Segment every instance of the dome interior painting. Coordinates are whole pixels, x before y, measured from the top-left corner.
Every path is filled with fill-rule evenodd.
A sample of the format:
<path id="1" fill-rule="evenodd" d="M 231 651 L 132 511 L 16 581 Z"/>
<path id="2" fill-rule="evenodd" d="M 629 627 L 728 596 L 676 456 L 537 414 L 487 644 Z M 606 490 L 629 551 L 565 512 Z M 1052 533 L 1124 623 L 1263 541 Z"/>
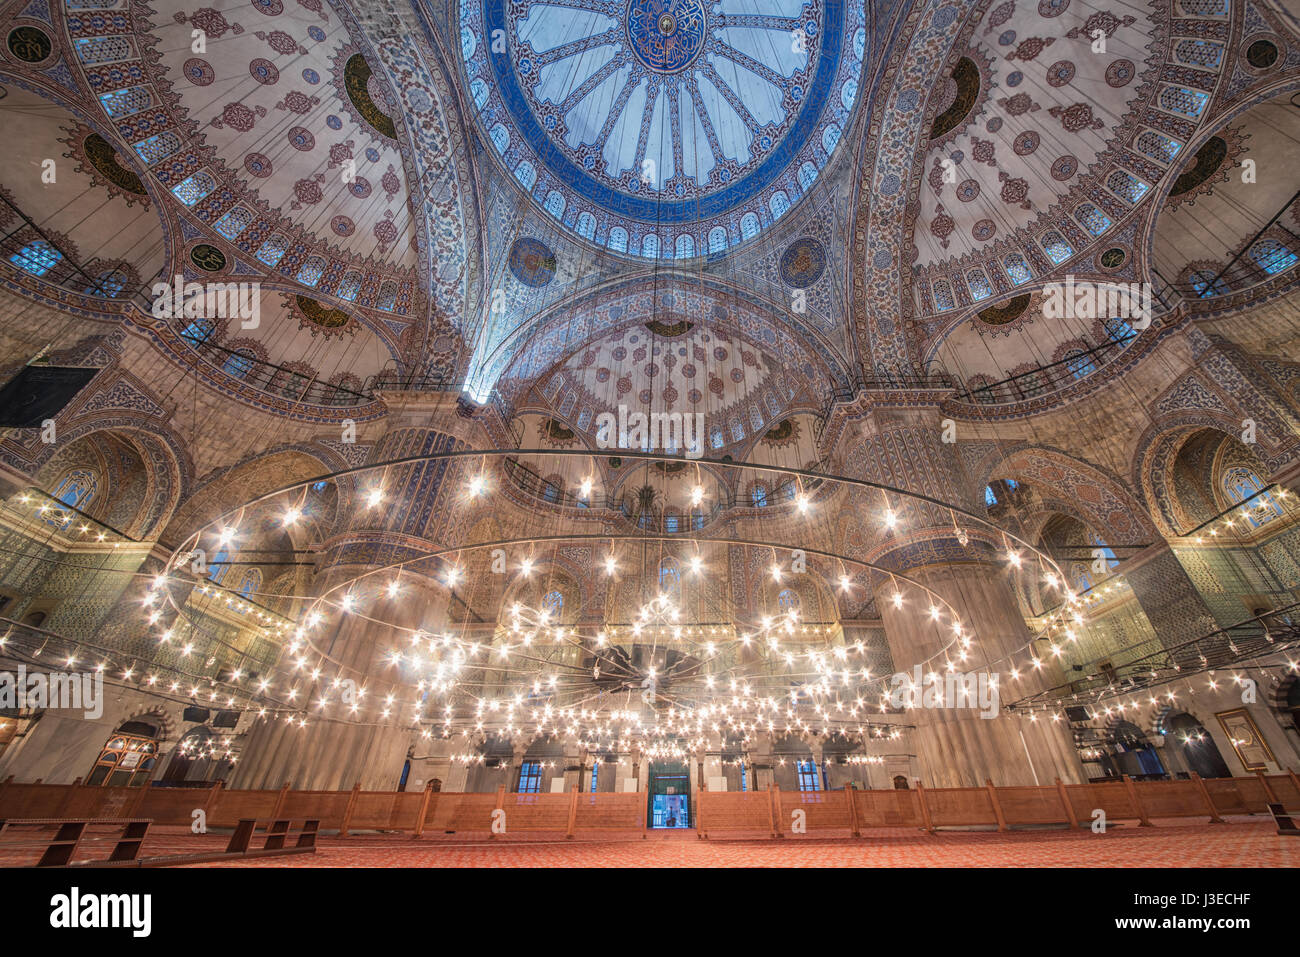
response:
<path id="1" fill-rule="evenodd" d="M 519 185 L 556 222 L 586 241 L 616 253 L 653 259 L 680 259 L 724 253 L 759 234 L 811 190 L 851 121 L 868 52 L 866 12 L 856 0 L 722 0 L 656 0 L 510 4 L 502 0 L 471 0 L 460 5 L 460 48 L 477 117 L 486 138 Z"/>

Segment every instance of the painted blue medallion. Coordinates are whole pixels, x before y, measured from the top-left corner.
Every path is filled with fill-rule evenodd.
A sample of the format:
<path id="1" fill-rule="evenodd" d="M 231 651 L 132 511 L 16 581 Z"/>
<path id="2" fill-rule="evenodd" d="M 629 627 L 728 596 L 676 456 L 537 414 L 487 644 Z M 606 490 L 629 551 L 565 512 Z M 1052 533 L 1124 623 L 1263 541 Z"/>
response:
<path id="1" fill-rule="evenodd" d="M 705 10 L 699 0 L 630 0 L 626 20 L 627 36 L 633 53 L 650 70 L 660 73 L 677 73 L 690 66 L 704 49 L 707 27 Z"/>

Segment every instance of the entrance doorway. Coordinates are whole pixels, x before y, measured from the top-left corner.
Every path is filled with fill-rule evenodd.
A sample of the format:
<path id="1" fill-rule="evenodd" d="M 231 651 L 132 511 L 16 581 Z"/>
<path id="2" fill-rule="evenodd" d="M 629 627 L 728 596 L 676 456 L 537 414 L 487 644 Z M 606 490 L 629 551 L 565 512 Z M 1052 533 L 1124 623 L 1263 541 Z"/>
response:
<path id="1" fill-rule="evenodd" d="M 688 768 L 682 763 L 652 762 L 649 771 L 649 803 L 647 819 L 648 827 L 654 829 L 691 828 L 690 799 L 690 781 Z"/>

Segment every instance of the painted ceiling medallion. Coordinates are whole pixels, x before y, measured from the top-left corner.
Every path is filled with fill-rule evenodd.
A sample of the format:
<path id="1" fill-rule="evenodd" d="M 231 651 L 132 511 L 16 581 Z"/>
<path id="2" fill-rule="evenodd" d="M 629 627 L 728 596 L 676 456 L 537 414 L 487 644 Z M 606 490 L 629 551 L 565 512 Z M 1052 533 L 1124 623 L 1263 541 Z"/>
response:
<path id="1" fill-rule="evenodd" d="M 17 59 L 28 64 L 36 64 L 48 59 L 53 51 L 53 46 L 49 37 L 41 30 L 33 26 L 24 25 L 15 28 L 8 34 L 7 41 L 8 50 Z"/>
<path id="2" fill-rule="evenodd" d="M 540 0 L 521 5 L 507 0 L 468 0 L 461 4 L 461 45 L 470 90 L 486 138 L 518 181 L 548 213 L 583 238 L 622 254 L 675 258 L 715 255 L 750 239 L 786 212 L 810 187 L 834 151 L 855 107 L 866 46 L 863 0 L 773 0 L 760 6 L 748 0 Z"/>
<path id="3" fill-rule="evenodd" d="M 698 0 L 631 0 L 627 15 L 627 32 L 631 50 L 642 63 L 651 70 L 660 73 L 676 73 L 689 67 L 704 49 L 707 27 L 705 8 Z"/>
<path id="4" fill-rule="evenodd" d="M 529 237 L 517 239 L 511 247 L 508 259 L 508 267 L 517 280 L 528 286 L 536 288 L 544 287 L 553 280 L 556 270 L 556 261 L 554 252 L 542 241 Z"/>
<path id="5" fill-rule="evenodd" d="M 779 265 L 782 281 L 794 288 L 807 288 L 816 282 L 821 276 L 825 269 L 827 258 L 825 247 L 817 240 L 805 237 L 797 240 L 786 249 L 781 258 Z"/>
<path id="6" fill-rule="evenodd" d="M 340 309 L 328 307 L 312 298 L 296 294 L 294 301 L 300 316 L 299 328 L 310 328 L 314 335 L 318 330 L 324 331 L 327 337 L 332 334 L 341 334 L 349 325 L 351 317 Z"/>
<path id="7" fill-rule="evenodd" d="M 1186 203 L 1193 203 L 1196 197 L 1213 192 L 1214 186 L 1227 180 L 1229 171 L 1239 164 L 1236 158 L 1247 150 L 1244 145 L 1245 138 L 1239 129 L 1226 126 L 1220 133 L 1209 138 L 1198 150 L 1173 183 L 1166 203 L 1171 208 Z"/>
<path id="8" fill-rule="evenodd" d="M 396 132 L 393 120 L 377 105 L 370 91 L 371 67 L 360 53 L 355 53 L 348 59 L 344 69 L 344 86 L 350 101 L 362 118 L 375 130 L 389 139 L 396 139 Z"/>
<path id="9" fill-rule="evenodd" d="M 1003 325 L 1013 321 L 1023 315 L 1032 300 L 1030 294 L 1023 294 L 982 310 L 976 315 L 979 320 L 989 325 Z"/>
<path id="10" fill-rule="evenodd" d="M 682 336 L 693 328 L 695 324 L 685 319 L 680 319 L 673 322 L 666 322 L 656 319 L 645 323 L 645 327 L 654 334 L 661 337 L 670 338 Z"/>

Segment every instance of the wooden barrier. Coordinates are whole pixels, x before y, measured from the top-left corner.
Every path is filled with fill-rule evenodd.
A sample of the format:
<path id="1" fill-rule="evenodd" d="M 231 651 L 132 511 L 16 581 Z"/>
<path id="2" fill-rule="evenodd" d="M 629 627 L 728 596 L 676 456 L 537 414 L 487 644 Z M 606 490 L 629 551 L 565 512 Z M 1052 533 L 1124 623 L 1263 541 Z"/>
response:
<path id="1" fill-rule="evenodd" d="M 122 863 L 136 861 L 152 822 L 148 820 L 64 818 L 52 819 L 23 819 L 8 818 L 0 820 L 0 850 L 15 848 L 39 849 L 43 852 L 34 867 L 61 867 L 100 863 Z M 74 863 L 73 858 L 84 840 L 102 842 L 105 838 L 88 839 L 86 833 L 89 828 L 108 828 L 120 831 L 108 857 Z M 23 831 L 33 830 L 41 834 L 28 834 L 28 840 L 11 840 Z"/>
<path id="2" fill-rule="evenodd" d="M 998 787 L 986 782 L 984 787 L 887 790 L 780 791 L 773 786 L 759 792 L 697 792 L 695 805 L 698 836 L 852 835 L 879 828 L 1013 828 L 1040 826 L 1089 827 L 1101 811 L 1108 821 L 1130 820 L 1149 826 L 1152 819 L 1203 818 L 1221 824 L 1225 815 L 1267 814 L 1271 803 L 1300 814 L 1300 781 L 1290 773 L 1251 777 L 1134 782 L 1130 778 L 1068 785 Z M 160 825 L 190 825 L 201 810 L 209 828 L 235 827 L 241 819 L 316 820 L 323 831 L 382 831 L 481 838 L 492 835 L 493 811 L 504 811 L 504 834 L 538 834 L 574 837 L 645 831 L 646 795 L 642 793 L 487 793 L 362 791 L 358 786 L 348 791 L 258 790 L 88 787 L 81 783 L 56 785 L 5 781 L 0 789 L 0 818 L 149 819 Z"/>

